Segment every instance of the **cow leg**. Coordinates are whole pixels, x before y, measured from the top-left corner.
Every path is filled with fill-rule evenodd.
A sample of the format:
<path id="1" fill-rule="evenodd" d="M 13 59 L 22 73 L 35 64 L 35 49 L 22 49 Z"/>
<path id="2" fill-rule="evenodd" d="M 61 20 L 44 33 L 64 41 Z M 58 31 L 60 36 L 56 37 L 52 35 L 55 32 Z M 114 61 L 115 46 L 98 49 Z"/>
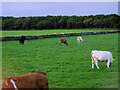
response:
<path id="1" fill-rule="evenodd" d="M 95 64 L 97 68 L 98 69 L 99 69 L 98 62 L 98 60 L 95 60 Z"/>
<path id="2" fill-rule="evenodd" d="M 63 43 L 59 42 L 59 46 L 60 45 Z"/>
<path id="3" fill-rule="evenodd" d="M 45 83 L 44 88 L 44 90 L 49 90 L 49 88 L 48 83 Z"/>
<path id="4" fill-rule="evenodd" d="M 110 60 L 108 60 L 107 63 L 107 68 L 109 68 L 110 62 Z"/>
<path id="5" fill-rule="evenodd" d="M 22 41 L 22 44 L 24 44 L 24 41 Z"/>
<path id="6" fill-rule="evenodd" d="M 92 70 L 94 67 L 94 59 L 92 57 Z"/>

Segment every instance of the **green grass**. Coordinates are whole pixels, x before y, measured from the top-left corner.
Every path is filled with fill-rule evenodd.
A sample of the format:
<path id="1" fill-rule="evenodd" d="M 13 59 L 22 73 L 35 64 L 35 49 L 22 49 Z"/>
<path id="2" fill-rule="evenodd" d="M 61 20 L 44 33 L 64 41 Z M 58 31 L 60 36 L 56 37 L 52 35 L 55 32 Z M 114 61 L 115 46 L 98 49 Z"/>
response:
<path id="1" fill-rule="evenodd" d="M 68 40 L 68 46 L 62 45 L 61 47 L 59 44 L 59 38 L 49 38 L 43 39 L 29 40 L 25 41 L 25 45 L 20 45 L 18 41 L 4 41 L 2 44 L 2 75 L 2 79 L 4 79 L 4 77 L 11 76 L 16 76 L 28 73 L 37 72 L 41 72 L 41 71 L 46 73 L 48 78 L 50 88 L 117 88 L 118 86 L 118 33 L 114 33 L 114 34 L 91 35 L 82 36 L 83 40 L 84 40 L 83 43 L 79 44 L 76 40 L 77 36 L 67 37 L 63 37 Z M 112 53 L 113 57 L 115 60 L 110 68 L 106 68 L 106 62 L 99 62 L 98 64 L 100 68 L 100 70 L 96 69 L 96 65 L 94 69 L 92 69 L 91 51 L 93 50 L 104 50 L 109 51 Z"/>
<path id="2" fill-rule="evenodd" d="M 90 29 L 92 30 L 85 29 L 87 30 L 83 30 L 79 29 L 81 30 L 77 29 L 67 30 L 68 29 L 64 29 L 62 30 L 33 30 L 27 31 L 29 30 L 25 31 L 21 31 L 23 30 L 18 31 L 0 31 L 0 34 L 2 32 L 2 36 L 15 36 L 28 35 L 43 35 L 50 34 L 54 34 L 57 33 L 55 34 L 66 33 L 71 33 L 84 32 L 92 32 L 105 31 L 113 31 L 111 30 L 94 30 Z"/>

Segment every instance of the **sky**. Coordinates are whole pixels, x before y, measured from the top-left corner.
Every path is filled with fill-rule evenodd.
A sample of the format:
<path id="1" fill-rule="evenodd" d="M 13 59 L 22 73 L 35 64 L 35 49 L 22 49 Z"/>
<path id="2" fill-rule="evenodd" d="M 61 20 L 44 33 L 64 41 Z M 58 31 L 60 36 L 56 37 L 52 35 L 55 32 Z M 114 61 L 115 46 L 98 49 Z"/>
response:
<path id="1" fill-rule="evenodd" d="M 10 16 L 19 17 L 26 16 L 24 17 L 33 16 L 45 16 L 50 15 L 55 16 L 59 15 L 66 16 L 70 16 L 74 15 L 81 16 L 92 15 L 105 14 L 103 15 L 112 14 L 118 14 L 118 3 L 117 1 L 113 2 L 84 2 L 55 2 L 27 2 L 29 1 L 23 2 L 14 2 L 14 0 L 10 2 L 4 1 L 2 3 L 2 16 Z"/>
<path id="2" fill-rule="evenodd" d="M 119 2 L 120 0 L 1 0 L 1 2 Z"/>

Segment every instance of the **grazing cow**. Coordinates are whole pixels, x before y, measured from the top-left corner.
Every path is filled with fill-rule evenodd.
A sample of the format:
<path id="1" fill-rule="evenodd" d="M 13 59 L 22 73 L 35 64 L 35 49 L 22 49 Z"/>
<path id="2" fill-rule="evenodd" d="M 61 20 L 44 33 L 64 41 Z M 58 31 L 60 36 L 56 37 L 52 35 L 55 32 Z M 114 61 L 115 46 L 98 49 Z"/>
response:
<path id="1" fill-rule="evenodd" d="M 92 68 L 94 68 L 94 63 L 96 65 L 97 69 L 99 69 L 98 65 L 98 61 L 103 61 L 101 62 L 106 61 L 107 63 L 107 68 L 109 68 L 114 60 L 112 56 L 111 52 L 107 51 L 100 51 L 94 50 L 91 52 L 92 60 Z"/>
<path id="2" fill-rule="evenodd" d="M 24 44 L 24 40 L 26 40 L 26 37 L 25 36 L 21 36 L 19 42 L 22 44 Z"/>
<path id="3" fill-rule="evenodd" d="M 45 90 L 43 89 L 48 90 L 49 89 L 48 82 L 48 80 L 46 74 L 42 72 L 38 72 L 34 73 L 26 74 L 14 77 L 9 77 L 5 78 L 2 84 L 2 90 L 9 89 L 7 88 L 15 90 L 14 89 L 16 90 L 21 89 L 34 89 Z"/>
<path id="4" fill-rule="evenodd" d="M 59 42 L 60 46 L 63 42 L 65 45 L 68 45 L 67 40 L 63 38 L 60 38 Z"/>
<path id="5" fill-rule="evenodd" d="M 82 37 L 77 37 L 77 40 L 80 44 L 80 42 L 84 42 L 83 41 Z"/>

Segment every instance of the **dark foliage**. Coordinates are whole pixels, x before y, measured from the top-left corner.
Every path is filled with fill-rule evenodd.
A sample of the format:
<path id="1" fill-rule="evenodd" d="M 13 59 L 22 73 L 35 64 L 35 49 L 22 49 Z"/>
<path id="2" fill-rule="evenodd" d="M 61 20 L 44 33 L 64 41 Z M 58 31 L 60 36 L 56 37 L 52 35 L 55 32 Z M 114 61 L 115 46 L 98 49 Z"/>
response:
<path id="1" fill-rule="evenodd" d="M 33 29 L 37 30 L 52 29 L 79 29 L 92 28 L 111 29 L 116 29 L 120 28 L 120 16 L 119 16 L 115 14 L 112 14 L 108 15 L 98 15 L 92 16 L 94 15 L 86 16 L 74 16 L 76 15 L 72 16 L 50 16 L 42 17 L 44 16 L 38 17 L 21 17 L 17 18 L 13 17 L 2 17 L 2 29 L 5 30 L 29 30 Z"/>

